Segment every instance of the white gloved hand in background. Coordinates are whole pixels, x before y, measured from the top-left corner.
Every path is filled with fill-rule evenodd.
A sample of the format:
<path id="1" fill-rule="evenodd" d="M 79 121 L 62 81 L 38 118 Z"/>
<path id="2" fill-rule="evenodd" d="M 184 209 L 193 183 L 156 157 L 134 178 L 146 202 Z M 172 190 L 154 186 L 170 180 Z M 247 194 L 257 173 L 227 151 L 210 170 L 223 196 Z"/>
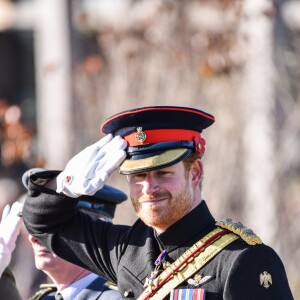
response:
<path id="1" fill-rule="evenodd" d="M 20 232 L 22 224 L 22 220 L 20 216 L 23 207 L 23 203 L 15 202 L 12 206 L 6 205 L 3 211 L 0 226 L 0 277 L 3 272 L 10 262 L 12 253 L 15 248 L 16 244 L 16 240 Z"/>
<path id="2" fill-rule="evenodd" d="M 84 149 L 69 161 L 64 171 L 59 174 L 56 181 L 57 185 L 56 192 L 63 193 L 69 197 L 76 198 L 82 195 L 93 195 L 104 186 L 105 182 L 113 171 L 117 169 L 126 156 L 125 148 L 127 147 L 127 142 L 119 136 L 113 138 L 111 134 L 109 134 L 94 144 Z"/>

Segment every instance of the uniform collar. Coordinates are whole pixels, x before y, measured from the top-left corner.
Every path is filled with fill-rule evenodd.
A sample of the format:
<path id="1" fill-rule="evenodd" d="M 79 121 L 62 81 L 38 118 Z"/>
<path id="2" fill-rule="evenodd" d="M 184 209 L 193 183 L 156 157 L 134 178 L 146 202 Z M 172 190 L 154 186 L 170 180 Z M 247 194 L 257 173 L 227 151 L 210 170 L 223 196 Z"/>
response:
<path id="1" fill-rule="evenodd" d="M 190 248 L 193 244 L 210 231 L 214 227 L 215 221 L 208 208 L 204 200 L 202 200 L 200 204 L 190 212 L 181 219 L 168 228 L 167 230 L 159 235 L 156 235 L 156 238 L 161 246 L 169 253 L 179 248 L 185 247 L 186 249 Z"/>
<path id="2" fill-rule="evenodd" d="M 68 300 L 76 299 L 79 293 L 87 287 L 97 278 L 98 278 L 98 275 L 92 273 L 80 279 L 73 283 L 72 284 L 61 291 L 57 291 L 60 292 L 62 294 L 63 298 L 63 299 Z"/>

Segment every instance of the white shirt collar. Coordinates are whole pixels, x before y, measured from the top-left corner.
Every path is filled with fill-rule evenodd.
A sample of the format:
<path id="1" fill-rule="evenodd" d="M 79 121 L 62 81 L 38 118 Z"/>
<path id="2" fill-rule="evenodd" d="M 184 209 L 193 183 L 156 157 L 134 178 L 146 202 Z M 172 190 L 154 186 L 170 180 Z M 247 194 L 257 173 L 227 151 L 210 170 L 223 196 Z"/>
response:
<path id="1" fill-rule="evenodd" d="M 57 291 L 60 292 L 62 295 L 64 300 L 75 300 L 79 293 L 88 286 L 97 278 L 98 278 L 98 275 L 92 273 L 76 281 L 69 286 L 62 290 L 63 291 Z"/>

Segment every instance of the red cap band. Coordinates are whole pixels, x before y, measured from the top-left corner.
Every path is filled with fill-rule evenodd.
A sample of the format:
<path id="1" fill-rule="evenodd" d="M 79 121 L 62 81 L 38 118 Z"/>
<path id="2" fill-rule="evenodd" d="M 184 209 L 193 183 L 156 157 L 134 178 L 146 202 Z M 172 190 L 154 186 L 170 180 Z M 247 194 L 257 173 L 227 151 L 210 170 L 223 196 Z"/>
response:
<path id="1" fill-rule="evenodd" d="M 200 133 L 196 131 L 180 129 L 161 129 L 147 130 L 143 131 L 141 126 L 140 128 L 137 128 L 137 132 L 132 133 L 124 137 L 124 138 L 128 143 L 129 146 L 140 146 L 146 144 L 148 144 L 164 142 L 180 140 L 192 141 L 199 140 L 201 137 Z"/>

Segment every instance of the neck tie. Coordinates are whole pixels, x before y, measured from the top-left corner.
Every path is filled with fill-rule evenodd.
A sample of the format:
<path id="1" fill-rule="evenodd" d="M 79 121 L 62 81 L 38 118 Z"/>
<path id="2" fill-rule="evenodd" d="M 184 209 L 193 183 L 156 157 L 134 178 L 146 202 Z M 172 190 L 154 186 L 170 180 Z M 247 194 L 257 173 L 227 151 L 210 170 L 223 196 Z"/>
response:
<path id="1" fill-rule="evenodd" d="M 55 300 L 63 300 L 63 297 L 61 293 L 57 293 L 55 296 Z"/>

